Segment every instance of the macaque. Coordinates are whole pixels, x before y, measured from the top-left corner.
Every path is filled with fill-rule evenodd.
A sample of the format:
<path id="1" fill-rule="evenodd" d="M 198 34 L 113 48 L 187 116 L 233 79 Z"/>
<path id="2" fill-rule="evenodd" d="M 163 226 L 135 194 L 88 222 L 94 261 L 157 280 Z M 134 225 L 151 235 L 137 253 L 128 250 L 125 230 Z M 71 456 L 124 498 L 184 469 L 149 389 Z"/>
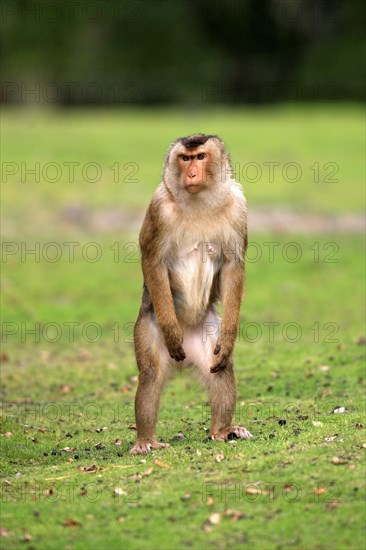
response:
<path id="1" fill-rule="evenodd" d="M 240 306 L 243 292 L 245 271 L 244 256 L 247 245 L 247 229 L 246 202 L 240 186 L 233 178 L 231 162 L 222 140 L 216 135 L 197 134 L 177 139 L 171 146 L 166 157 L 162 179 L 147 210 L 140 235 L 140 243 L 144 281 L 142 303 L 134 331 L 136 360 L 140 372 L 135 404 L 137 440 L 130 453 L 143 455 L 153 449 L 170 447 L 167 443 L 157 442 L 156 431 L 160 397 L 164 385 L 178 365 L 190 367 L 207 388 L 211 412 L 210 438 L 214 440 L 253 437 L 244 427 L 231 425 L 237 397 L 233 369 L 233 349 L 238 330 Z M 222 304 L 222 321 L 216 312 L 215 305 L 219 300 Z"/>

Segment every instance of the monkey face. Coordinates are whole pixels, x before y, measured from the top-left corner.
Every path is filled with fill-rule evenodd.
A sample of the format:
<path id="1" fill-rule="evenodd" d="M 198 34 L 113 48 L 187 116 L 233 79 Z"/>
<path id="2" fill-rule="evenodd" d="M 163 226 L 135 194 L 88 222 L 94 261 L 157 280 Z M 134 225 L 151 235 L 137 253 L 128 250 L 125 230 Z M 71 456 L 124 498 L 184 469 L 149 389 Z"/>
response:
<path id="1" fill-rule="evenodd" d="M 173 195 L 177 197 L 182 193 L 181 198 L 185 195 L 196 195 L 201 193 L 206 197 L 211 198 L 213 188 L 217 190 L 225 188 L 225 184 L 232 176 L 232 169 L 229 157 L 225 150 L 224 144 L 217 136 L 202 134 L 195 134 L 190 136 L 177 139 L 172 145 L 168 152 L 164 168 L 164 172 L 163 176 L 165 185 L 169 188 Z"/>
<path id="2" fill-rule="evenodd" d="M 186 150 L 178 156 L 178 165 L 182 175 L 183 185 L 186 191 L 191 194 L 195 194 L 204 190 L 207 185 L 207 170 L 210 158 L 209 153 L 202 148 L 196 149 L 198 150 L 190 151 Z"/>

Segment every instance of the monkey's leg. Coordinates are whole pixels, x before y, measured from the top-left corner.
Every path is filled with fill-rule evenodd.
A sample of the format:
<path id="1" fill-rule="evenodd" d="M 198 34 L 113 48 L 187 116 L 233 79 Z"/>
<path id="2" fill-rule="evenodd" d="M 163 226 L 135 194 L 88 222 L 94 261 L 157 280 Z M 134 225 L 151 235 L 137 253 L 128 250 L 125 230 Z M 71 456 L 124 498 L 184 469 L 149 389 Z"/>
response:
<path id="1" fill-rule="evenodd" d="M 155 323 L 149 314 L 139 317 L 135 329 L 135 341 L 136 359 L 140 372 L 138 386 L 135 399 L 135 411 L 137 434 L 137 441 L 131 451 L 132 454 L 147 454 L 151 448 L 164 448 L 169 447 L 169 444 L 159 443 L 156 438 L 156 430 L 161 392 L 168 377 L 169 355 Z"/>
<path id="2" fill-rule="evenodd" d="M 215 373 L 209 373 L 208 383 L 209 385 L 209 399 L 211 407 L 211 427 L 210 434 L 212 439 L 217 440 L 225 440 L 229 438 L 236 438 L 243 439 L 252 437 L 249 431 L 244 427 L 232 425 L 232 419 L 234 414 L 236 401 L 236 390 L 232 359 L 230 359 L 225 369 Z"/>

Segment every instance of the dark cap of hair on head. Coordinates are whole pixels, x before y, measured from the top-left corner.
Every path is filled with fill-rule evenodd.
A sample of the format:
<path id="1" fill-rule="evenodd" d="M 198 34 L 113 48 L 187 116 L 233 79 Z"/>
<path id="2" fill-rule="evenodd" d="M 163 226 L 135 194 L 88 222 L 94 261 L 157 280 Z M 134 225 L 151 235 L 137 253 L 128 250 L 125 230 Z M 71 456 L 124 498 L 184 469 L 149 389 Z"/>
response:
<path id="1" fill-rule="evenodd" d="M 179 138 L 175 141 L 182 143 L 182 144 L 186 149 L 191 150 L 195 149 L 196 148 L 201 145 L 204 145 L 208 139 L 214 138 L 219 139 L 217 135 L 195 134 L 193 135 Z"/>

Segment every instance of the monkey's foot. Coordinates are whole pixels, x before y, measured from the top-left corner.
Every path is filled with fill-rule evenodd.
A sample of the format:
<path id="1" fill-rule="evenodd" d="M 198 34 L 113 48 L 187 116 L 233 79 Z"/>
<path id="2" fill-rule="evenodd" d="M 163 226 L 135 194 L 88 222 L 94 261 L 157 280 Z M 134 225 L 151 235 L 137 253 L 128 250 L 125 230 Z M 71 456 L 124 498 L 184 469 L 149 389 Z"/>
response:
<path id="1" fill-rule="evenodd" d="M 211 433 L 211 439 L 214 440 L 221 441 L 233 439 L 244 439 L 251 438 L 252 434 L 245 428 L 240 426 L 230 426 L 215 433 Z"/>
<path id="2" fill-rule="evenodd" d="M 142 441 L 138 441 L 131 450 L 130 453 L 134 455 L 139 454 L 146 454 L 152 449 L 170 448 L 169 447 L 171 446 L 167 443 L 159 443 L 155 441 L 143 440 Z"/>

